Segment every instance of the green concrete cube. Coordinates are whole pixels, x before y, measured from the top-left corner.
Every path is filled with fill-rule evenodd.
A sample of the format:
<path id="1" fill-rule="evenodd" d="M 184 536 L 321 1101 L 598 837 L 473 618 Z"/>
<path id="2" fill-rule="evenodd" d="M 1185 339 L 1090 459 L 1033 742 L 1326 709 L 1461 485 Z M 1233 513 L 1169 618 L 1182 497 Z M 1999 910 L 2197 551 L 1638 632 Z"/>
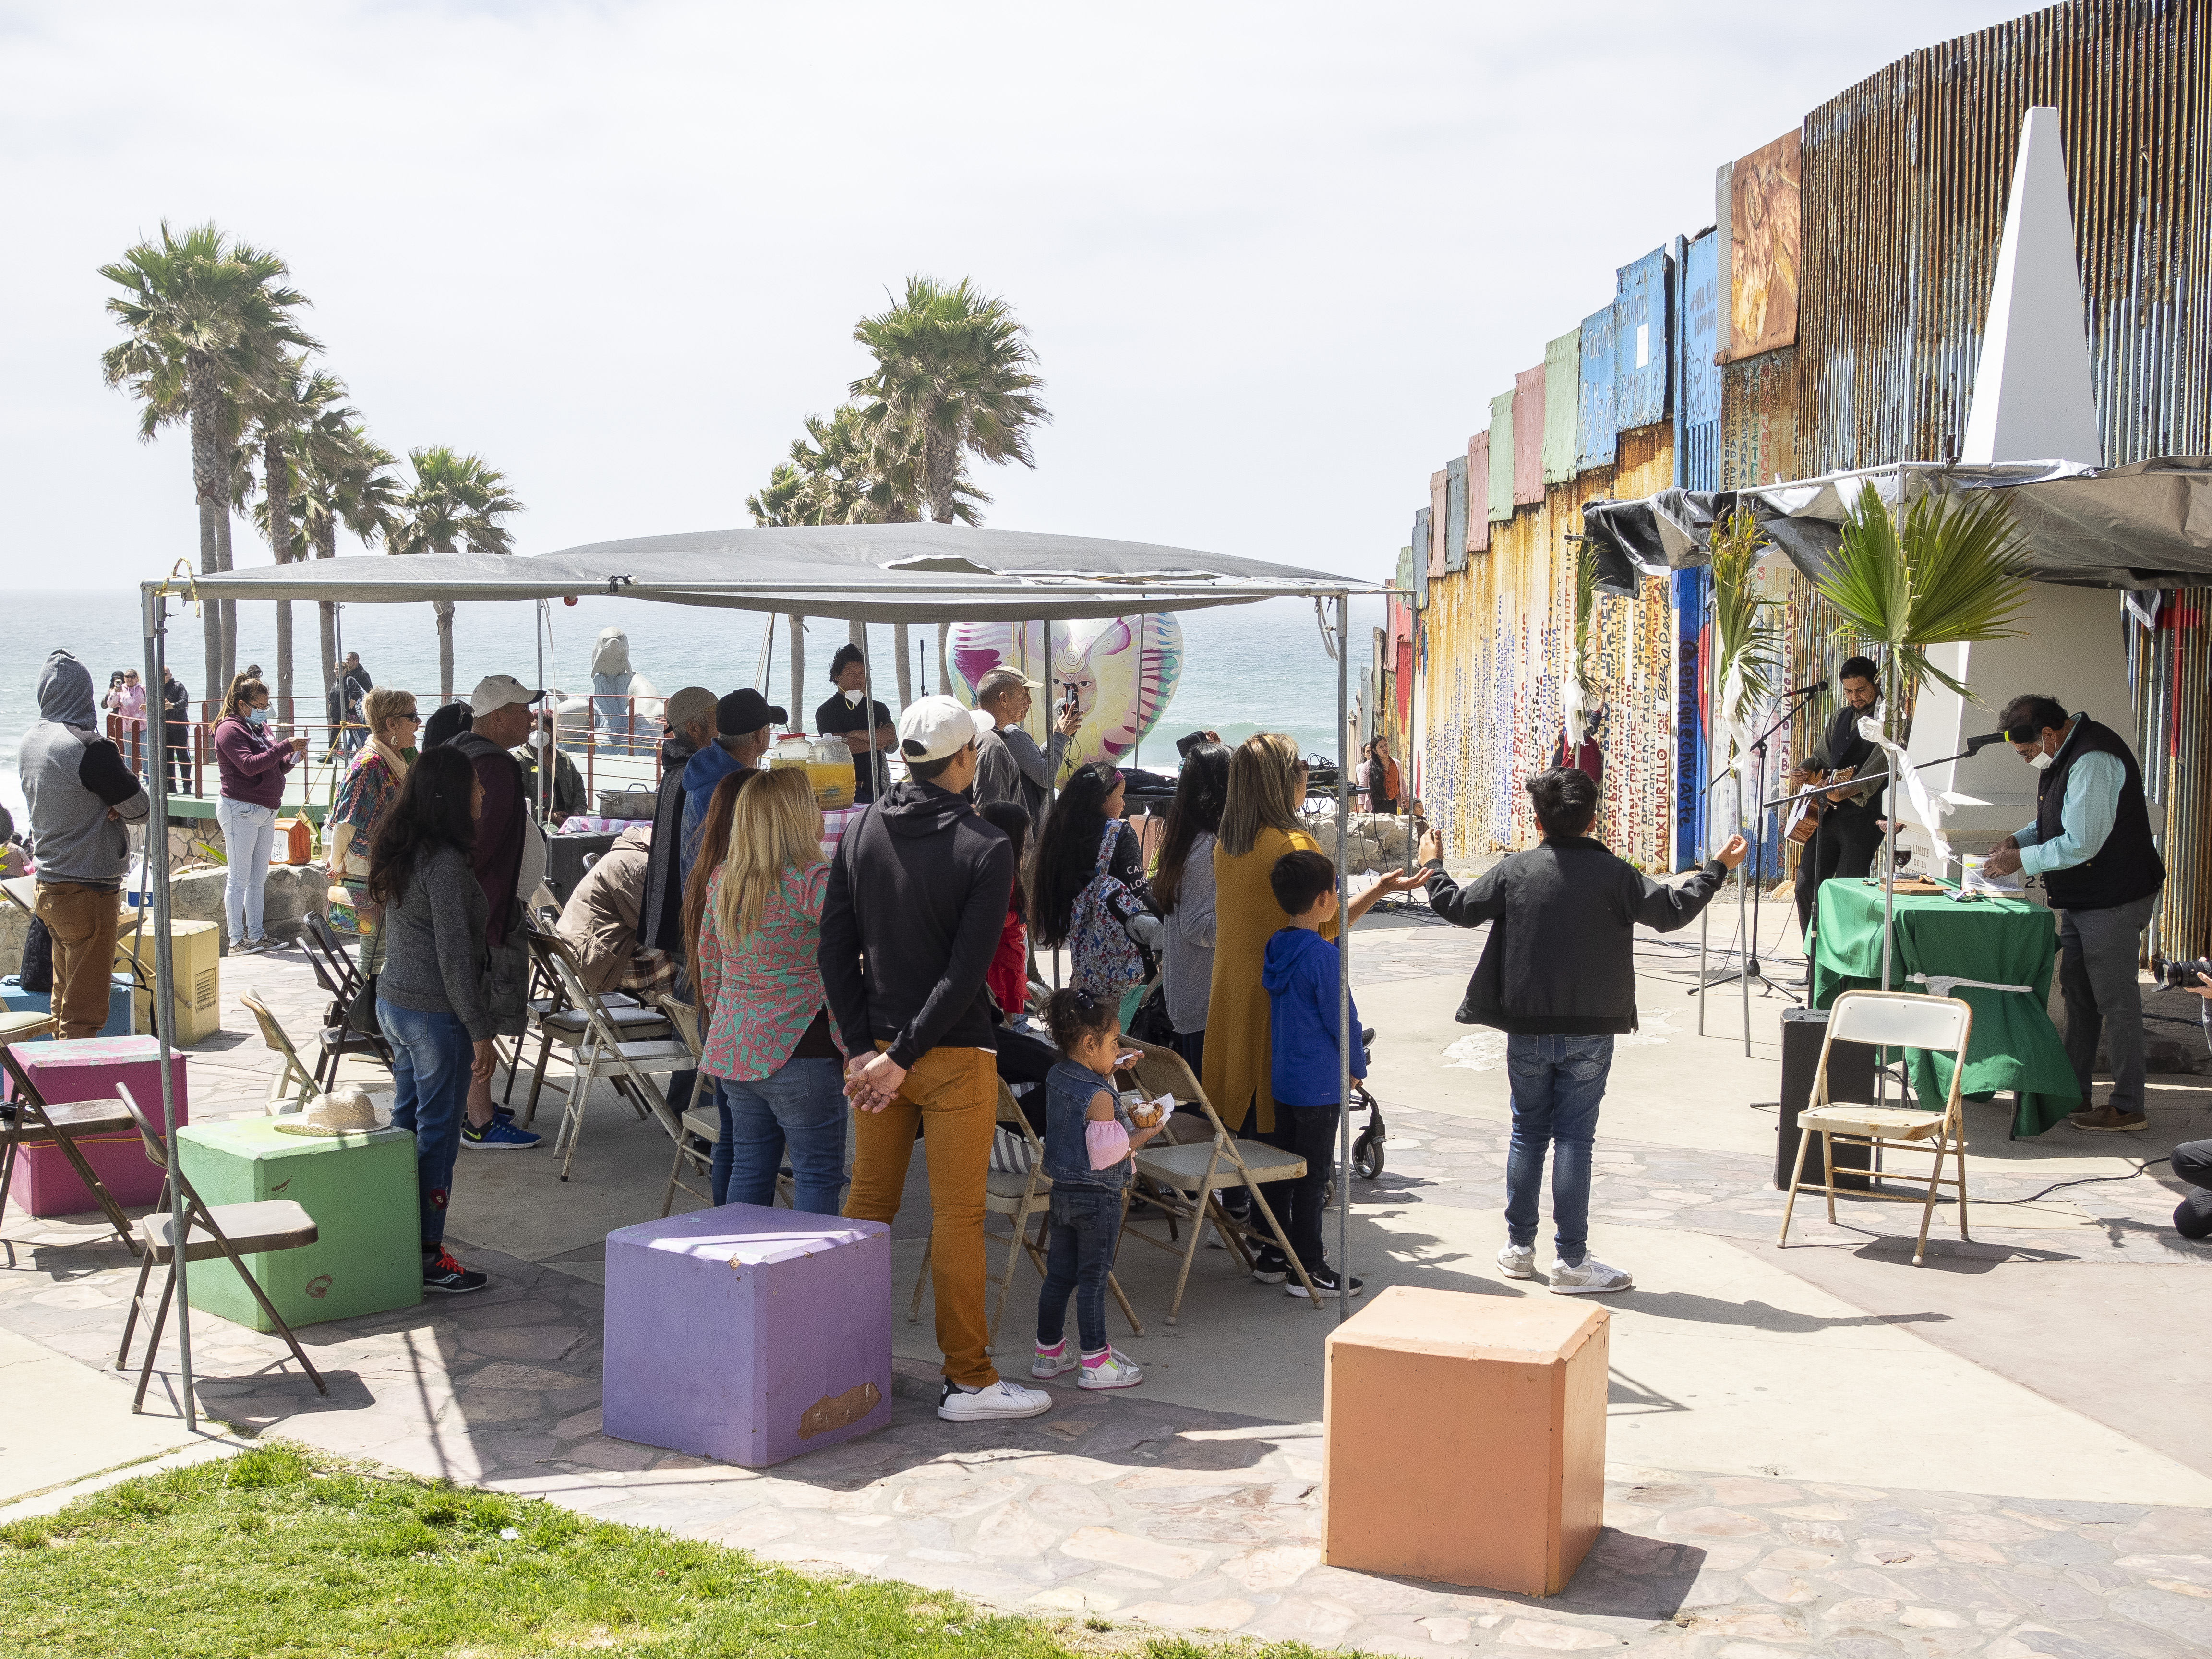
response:
<path id="1" fill-rule="evenodd" d="M 178 1132 L 179 1164 L 209 1206 L 284 1198 L 299 1203 L 317 1223 L 319 1239 L 313 1246 L 243 1258 L 270 1302 L 294 1327 L 411 1306 L 422 1299 L 415 1136 L 398 1128 L 331 1137 L 280 1133 L 276 1118 L 255 1117 L 190 1126 Z M 226 1258 L 191 1262 L 187 1270 L 191 1305 L 264 1332 L 275 1328 Z"/>

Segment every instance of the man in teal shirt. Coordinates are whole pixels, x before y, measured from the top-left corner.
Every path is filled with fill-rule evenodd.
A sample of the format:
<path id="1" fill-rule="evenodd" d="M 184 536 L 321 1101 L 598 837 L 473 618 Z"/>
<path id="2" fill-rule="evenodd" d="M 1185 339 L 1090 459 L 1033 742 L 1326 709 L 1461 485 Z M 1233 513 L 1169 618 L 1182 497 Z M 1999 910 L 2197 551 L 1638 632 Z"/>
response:
<path id="1" fill-rule="evenodd" d="M 2141 934 L 2156 908 L 2166 872 L 2152 836 L 2139 767 L 2125 740 L 2082 712 L 2070 715 L 2051 697 L 2026 694 L 2011 700 L 2000 716 L 2005 737 L 2022 760 L 2040 773 L 2035 821 L 1999 843 L 1984 866 L 1992 876 L 2021 871 L 2041 878 L 2050 906 L 2060 913 L 2060 983 L 2067 1018 L 2065 1045 L 2081 1089 L 2084 1106 L 2069 1119 L 2073 1127 L 2101 1133 L 2145 1130 L 2145 1057 L 2138 965 Z M 2106 1104 L 2094 1105 L 2089 1085 L 2101 1030 L 2107 1037 L 2113 1085 Z"/>

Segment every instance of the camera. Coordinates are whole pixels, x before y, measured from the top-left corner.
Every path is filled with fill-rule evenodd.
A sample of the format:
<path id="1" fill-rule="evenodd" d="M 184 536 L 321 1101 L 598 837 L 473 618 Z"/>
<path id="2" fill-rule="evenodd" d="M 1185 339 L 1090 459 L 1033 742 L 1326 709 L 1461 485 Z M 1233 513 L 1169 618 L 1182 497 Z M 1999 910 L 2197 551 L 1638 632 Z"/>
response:
<path id="1" fill-rule="evenodd" d="M 2154 977 L 2159 987 L 2165 989 L 2199 989 L 2198 975 L 2212 977 L 2212 958 L 2171 959 L 2154 955 L 2152 961 Z"/>

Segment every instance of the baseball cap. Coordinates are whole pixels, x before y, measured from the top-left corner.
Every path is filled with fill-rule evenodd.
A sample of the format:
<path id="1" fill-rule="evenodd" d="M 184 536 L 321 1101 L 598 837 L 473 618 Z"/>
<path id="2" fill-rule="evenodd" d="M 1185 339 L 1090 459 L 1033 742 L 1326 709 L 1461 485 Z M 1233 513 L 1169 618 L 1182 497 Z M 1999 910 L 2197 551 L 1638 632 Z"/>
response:
<path id="1" fill-rule="evenodd" d="M 715 709 L 718 701 L 710 690 L 698 686 L 689 686 L 679 690 L 668 699 L 665 706 L 664 720 L 666 726 L 672 731 L 681 729 L 700 716 Z"/>
<path id="2" fill-rule="evenodd" d="M 1025 678 L 1018 670 L 1008 666 L 990 670 L 977 684 L 975 693 L 979 701 L 1014 687 L 1025 687 L 1032 690 L 1042 689 L 1042 682 Z"/>
<path id="3" fill-rule="evenodd" d="M 495 674 L 485 678 L 478 683 L 469 698 L 471 715 L 481 718 L 510 704 L 529 704 L 537 702 L 543 695 L 541 691 L 526 688 L 511 675 Z"/>
<path id="4" fill-rule="evenodd" d="M 979 736 L 993 730 L 995 723 L 988 714 L 965 707 L 951 696 L 938 694 L 920 699 L 902 711 L 897 724 L 902 754 L 908 761 L 927 763 L 944 759 L 959 751 Z"/>
<path id="5" fill-rule="evenodd" d="M 750 688 L 744 688 L 722 696 L 715 704 L 717 733 L 725 736 L 737 736 L 753 732 L 766 726 L 787 724 L 788 716 L 784 708 L 769 705 L 759 692 Z"/>

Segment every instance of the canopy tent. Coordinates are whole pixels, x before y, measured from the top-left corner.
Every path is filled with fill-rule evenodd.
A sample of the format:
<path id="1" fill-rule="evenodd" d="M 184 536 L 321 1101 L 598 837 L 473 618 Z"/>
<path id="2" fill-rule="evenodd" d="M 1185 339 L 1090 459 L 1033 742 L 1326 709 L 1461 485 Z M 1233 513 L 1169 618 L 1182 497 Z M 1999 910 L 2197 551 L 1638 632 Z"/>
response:
<path id="1" fill-rule="evenodd" d="M 1868 483 L 1893 509 L 1933 492 L 2004 490 L 2027 555 L 2026 574 L 2038 582 L 2127 589 L 2202 586 L 2212 581 L 2212 457 L 2166 457 L 2103 470 L 2062 461 L 1959 465 L 1904 463 L 1734 490 L 1668 489 L 1642 500 L 1590 501 L 1583 508 L 1585 532 L 1597 546 L 1607 586 L 1632 592 L 1638 576 L 1702 566 L 1715 519 L 1746 507 L 1802 574 L 1817 577 L 1840 542 L 1840 526 Z"/>
<path id="2" fill-rule="evenodd" d="M 740 529 L 631 538 L 532 556 L 358 556 L 147 582 L 141 586 L 148 684 L 161 684 L 167 607 L 171 598 L 384 603 L 534 600 L 600 594 L 654 602 L 911 623 L 1063 620 L 1206 608 L 1287 597 L 1334 601 L 1334 618 L 1323 616 L 1323 642 L 1338 664 L 1336 885 L 1340 905 L 1348 903 L 1347 834 L 1351 757 L 1344 750 L 1348 709 L 1349 598 L 1387 592 L 1385 586 L 1232 556 L 1098 538 L 928 524 Z M 151 860 L 156 966 L 155 1008 L 174 1006 L 168 865 L 167 859 Z M 185 1419 L 195 1421 L 186 1263 L 178 1261 L 176 1291 Z M 157 1021 L 164 1133 L 172 1161 L 178 1153 L 167 1021 Z M 1350 1097 L 1349 948 L 1340 950 L 1340 1062 L 1346 1099 Z M 1346 1192 L 1352 1168 L 1350 1113 L 1340 1115 L 1339 1192 Z M 167 821 L 167 782 L 157 766 L 149 779 L 153 823 Z M 1340 1263 L 1349 1272 L 1345 1203 L 1340 1203 Z M 172 1189 L 173 1225 L 185 1234 L 180 1189 Z M 1349 1300 L 1339 1298 L 1339 1321 L 1349 1316 Z"/>
<path id="3" fill-rule="evenodd" d="M 363 555 L 209 574 L 194 580 L 195 591 L 208 598 L 383 603 L 529 599 L 603 595 L 773 612 L 838 615 L 870 622 L 930 623 L 1077 619 L 1243 604 L 1275 597 L 1328 598 L 1384 590 L 1340 576 L 1237 556 L 1115 540 L 931 523 L 737 529 L 629 538 L 520 557 L 461 553 L 410 558 Z"/>

